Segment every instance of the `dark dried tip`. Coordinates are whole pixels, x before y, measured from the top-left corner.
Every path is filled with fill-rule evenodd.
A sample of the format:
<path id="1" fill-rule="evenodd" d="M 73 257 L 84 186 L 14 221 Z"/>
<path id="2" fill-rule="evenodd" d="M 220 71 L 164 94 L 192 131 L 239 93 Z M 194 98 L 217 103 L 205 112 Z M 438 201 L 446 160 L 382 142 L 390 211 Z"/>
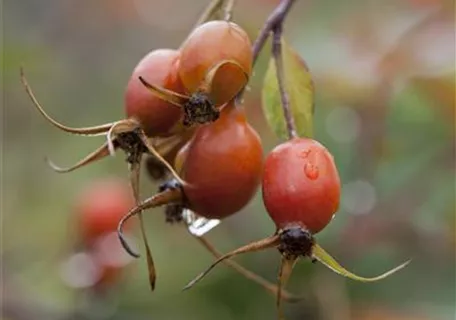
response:
<path id="1" fill-rule="evenodd" d="M 126 132 L 118 134 L 117 139 L 116 139 L 120 147 L 127 155 L 126 161 L 131 164 L 137 162 L 138 155 L 143 153 L 147 151 L 147 150 L 140 138 L 137 130 L 135 130 L 130 132 Z"/>
<path id="2" fill-rule="evenodd" d="M 121 229 L 123 228 L 119 227 L 118 230 L 117 234 L 122 246 L 129 255 L 135 258 L 140 258 L 140 254 L 136 253 L 130 246 L 125 238 L 125 237 Z"/>
<path id="3" fill-rule="evenodd" d="M 279 234 L 281 243 L 278 248 L 281 253 L 287 256 L 292 256 L 296 257 L 301 256 L 311 256 L 311 250 L 314 243 L 314 240 L 310 232 L 298 226 L 293 226 L 283 229 Z"/>
<path id="4" fill-rule="evenodd" d="M 202 124 L 209 123 L 217 120 L 220 116 L 220 112 L 215 106 L 205 93 L 201 92 L 195 92 L 190 98 L 184 105 L 184 115 L 183 124 L 186 126 L 190 126 L 195 123 Z"/>

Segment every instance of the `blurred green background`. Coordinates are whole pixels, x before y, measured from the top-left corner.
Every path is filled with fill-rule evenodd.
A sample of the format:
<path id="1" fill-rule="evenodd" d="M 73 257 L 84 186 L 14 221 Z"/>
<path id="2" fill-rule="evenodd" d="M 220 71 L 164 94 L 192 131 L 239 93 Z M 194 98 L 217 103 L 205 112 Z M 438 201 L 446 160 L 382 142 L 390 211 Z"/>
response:
<path id="1" fill-rule="evenodd" d="M 285 36 L 306 61 L 313 75 L 316 89 L 315 137 L 333 152 L 343 181 L 341 208 L 335 219 L 316 239 L 344 265 L 361 275 L 375 275 L 411 257 L 413 261 L 405 270 L 379 283 L 365 284 L 345 280 L 318 264 L 302 261 L 297 266 L 289 284 L 289 291 L 305 294 L 301 303 L 286 305 L 287 319 L 346 320 L 435 320 L 454 319 L 455 313 L 455 73 L 454 2 L 442 0 L 328 1 L 297 1 L 286 23 Z M 89 126 L 123 118 L 123 91 L 133 68 L 142 56 L 152 49 L 179 46 L 207 2 L 175 0 L 23 0 L 3 2 L 4 46 L 2 50 L 3 101 L 2 240 L 1 254 L 4 320 L 119 319 L 276 319 L 274 298 L 227 267 L 222 265 L 191 291 L 181 292 L 181 288 L 214 259 L 180 227 L 166 225 L 161 210 L 151 210 L 146 213 L 147 228 L 158 271 L 157 291 L 151 294 L 147 283 L 145 260 L 137 260 L 130 264 L 119 281 L 103 299 L 88 298 L 62 281 L 59 270 L 74 241 L 73 208 L 78 194 L 93 181 L 114 175 L 128 178 L 123 154 L 69 174 L 59 175 L 51 171 L 43 160 L 46 154 L 61 165 L 70 164 L 100 144 L 104 139 L 71 136 L 51 127 L 33 108 L 20 83 L 19 68 L 23 63 L 29 81 L 42 105 L 59 121 L 72 126 Z M 265 212 L 259 192 L 254 201 L 238 214 L 227 219 L 209 234 L 209 238 L 224 252 L 272 233 L 275 228 Z M 279 142 L 267 126 L 261 111 L 260 90 L 269 55 L 267 48 L 260 58 L 246 100 L 249 120 L 262 136 L 266 153 Z M 233 17 L 254 38 L 265 19 L 279 1 L 239 0 Z M 272 250 L 236 258 L 239 262 L 275 282 L 280 255 Z M 142 187 L 144 197 L 155 193 L 156 187 L 143 176 Z"/>

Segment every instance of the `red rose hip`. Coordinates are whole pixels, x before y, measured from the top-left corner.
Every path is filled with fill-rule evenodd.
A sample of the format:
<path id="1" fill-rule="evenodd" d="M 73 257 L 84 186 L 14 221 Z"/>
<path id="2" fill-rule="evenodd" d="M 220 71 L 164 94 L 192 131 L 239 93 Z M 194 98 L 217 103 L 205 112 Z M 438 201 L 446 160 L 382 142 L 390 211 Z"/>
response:
<path id="1" fill-rule="evenodd" d="M 331 220 L 338 208 L 340 197 L 340 178 L 333 157 L 325 147 L 315 140 L 303 138 L 295 138 L 276 147 L 268 156 L 265 162 L 262 187 L 264 204 L 271 218 L 275 223 L 278 229 L 283 229 L 295 224 L 313 234 L 317 233 L 323 229 Z"/>
<path id="2" fill-rule="evenodd" d="M 88 187 L 79 195 L 76 206 L 75 211 L 79 227 L 82 240 L 87 244 L 92 244 L 100 237 L 116 231 L 117 225 L 124 214 L 134 207 L 135 202 L 131 191 L 128 184 L 123 181 L 112 178 L 96 181 Z"/>
<path id="3" fill-rule="evenodd" d="M 179 108 L 150 93 L 144 86 L 139 79 L 140 76 L 147 78 L 150 83 L 177 92 L 183 92 L 183 86 L 178 76 L 177 69 L 179 62 L 180 52 L 176 50 L 166 49 L 158 49 L 150 52 L 139 62 L 135 68 L 127 85 L 125 96 L 125 108 L 128 118 L 133 118 L 139 121 L 148 136 L 158 136 L 169 135 L 181 118 L 183 111 Z"/>

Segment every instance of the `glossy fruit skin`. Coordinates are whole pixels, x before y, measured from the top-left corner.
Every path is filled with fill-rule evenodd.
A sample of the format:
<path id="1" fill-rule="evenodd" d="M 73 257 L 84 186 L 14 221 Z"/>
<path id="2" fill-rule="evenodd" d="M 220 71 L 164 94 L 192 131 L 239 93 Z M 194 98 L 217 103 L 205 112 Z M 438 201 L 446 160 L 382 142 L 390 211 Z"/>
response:
<path id="1" fill-rule="evenodd" d="M 263 162 L 263 151 L 260 138 L 256 131 L 249 125 L 246 119 L 244 110 L 231 104 L 229 104 L 222 108 L 220 117 L 216 122 L 204 125 L 197 129 L 193 138 L 176 157 L 176 169 L 181 168 L 181 176 L 188 185 L 184 185 L 184 192 L 187 198 L 190 209 L 207 218 L 222 218 L 234 214 L 245 206 L 255 194 L 260 182 Z"/>
<path id="2" fill-rule="evenodd" d="M 128 118 L 132 118 L 137 119 L 148 136 L 167 136 L 172 134 L 174 128 L 179 121 L 183 114 L 181 109 L 163 100 L 150 92 L 139 80 L 139 75 L 152 84 L 160 86 L 178 93 L 183 93 L 184 89 L 177 72 L 180 56 L 180 52 L 176 50 L 166 49 L 159 49 L 150 52 L 138 63 L 133 72 L 127 85 L 125 96 L 125 110 Z"/>
<path id="3" fill-rule="evenodd" d="M 270 216 L 279 230 L 291 225 L 298 225 L 314 234 L 322 230 L 331 220 L 338 208 L 340 199 L 340 178 L 332 155 L 325 147 L 315 140 L 304 138 L 295 138 L 275 147 L 266 158 L 263 175 L 262 189 L 264 204 Z"/>
<path id="4" fill-rule="evenodd" d="M 108 178 L 103 180 L 97 181 L 85 188 L 78 198 L 74 209 L 79 229 L 79 234 L 83 243 L 90 245 L 94 243 L 102 236 L 117 230 L 117 226 L 121 218 L 130 210 L 134 207 L 135 203 L 133 196 L 128 183 L 114 178 Z"/>
<path id="5" fill-rule="evenodd" d="M 224 60 L 231 60 L 237 62 L 242 68 L 245 73 L 250 77 L 252 70 L 252 63 L 253 55 L 251 42 L 246 32 L 236 24 L 231 22 L 214 20 L 206 23 L 196 28 L 188 37 L 181 47 L 181 57 L 179 67 L 179 75 L 188 93 L 193 93 L 198 90 L 209 71 L 216 65 Z M 230 100 L 242 89 L 245 84 L 245 77 L 241 71 L 237 68 L 228 67 L 218 73 L 214 80 L 213 92 L 211 92 L 210 97 L 216 105 L 221 105 L 226 103 Z"/>

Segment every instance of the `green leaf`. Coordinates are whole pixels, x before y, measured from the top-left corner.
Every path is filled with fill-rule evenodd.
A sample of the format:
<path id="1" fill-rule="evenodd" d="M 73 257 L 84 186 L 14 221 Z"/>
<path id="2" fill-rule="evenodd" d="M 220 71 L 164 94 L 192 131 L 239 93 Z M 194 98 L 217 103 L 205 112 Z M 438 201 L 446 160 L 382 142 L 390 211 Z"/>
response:
<path id="1" fill-rule="evenodd" d="M 284 69 L 284 77 L 285 89 L 289 96 L 291 111 L 295 122 L 298 135 L 302 137 L 313 137 L 313 131 L 314 95 L 314 89 L 311 75 L 304 61 L 287 43 L 282 40 L 282 53 Z M 282 106 L 276 73 L 275 62 L 273 57 L 271 57 L 264 81 L 262 92 L 262 105 L 267 121 L 273 130 L 280 138 L 285 139 L 288 137 Z"/>
<path id="2" fill-rule="evenodd" d="M 410 260 L 378 276 L 369 278 L 359 276 L 350 272 L 343 267 L 331 256 L 321 247 L 315 243 L 312 248 L 312 257 L 319 261 L 334 272 L 351 279 L 362 282 L 373 282 L 384 279 L 402 269 L 410 263 Z"/>

